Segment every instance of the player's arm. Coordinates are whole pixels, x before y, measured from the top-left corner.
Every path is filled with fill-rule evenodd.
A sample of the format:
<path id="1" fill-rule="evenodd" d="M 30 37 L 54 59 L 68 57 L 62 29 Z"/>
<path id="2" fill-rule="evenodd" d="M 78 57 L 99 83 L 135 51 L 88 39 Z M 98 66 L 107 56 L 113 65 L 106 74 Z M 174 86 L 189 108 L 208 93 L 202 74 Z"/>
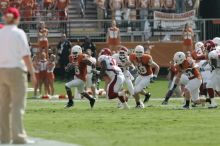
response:
<path id="1" fill-rule="evenodd" d="M 156 79 L 159 73 L 160 68 L 158 64 L 155 62 L 153 60 L 151 65 L 153 69 L 154 67 L 154 77 L 156 77 Z"/>
<path id="2" fill-rule="evenodd" d="M 101 67 L 100 72 L 99 76 L 100 74 L 100 79 L 101 79 L 105 76 L 105 72 L 107 69 L 107 65 L 105 61 L 104 61 L 100 62 Z"/>
<path id="3" fill-rule="evenodd" d="M 172 88 L 170 89 L 169 90 L 166 94 L 165 98 L 162 104 L 167 104 L 168 102 L 168 101 L 173 94 L 174 90 L 176 89 L 178 84 L 179 84 L 181 75 L 182 75 L 182 72 L 179 72 L 176 76 L 176 78 L 173 78 L 174 82 L 174 84 Z"/>

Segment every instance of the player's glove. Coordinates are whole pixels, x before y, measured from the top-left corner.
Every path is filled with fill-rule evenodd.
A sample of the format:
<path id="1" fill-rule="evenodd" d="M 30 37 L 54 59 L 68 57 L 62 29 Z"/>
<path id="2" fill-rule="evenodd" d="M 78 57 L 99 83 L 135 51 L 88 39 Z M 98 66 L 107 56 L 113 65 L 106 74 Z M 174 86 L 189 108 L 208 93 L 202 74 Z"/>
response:
<path id="1" fill-rule="evenodd" d="M 69 72 L 74 69 L 74 65 L 72 63 L 68 63 L 66 67 L 65 66 L 65 71 L 68 72 Z"/>

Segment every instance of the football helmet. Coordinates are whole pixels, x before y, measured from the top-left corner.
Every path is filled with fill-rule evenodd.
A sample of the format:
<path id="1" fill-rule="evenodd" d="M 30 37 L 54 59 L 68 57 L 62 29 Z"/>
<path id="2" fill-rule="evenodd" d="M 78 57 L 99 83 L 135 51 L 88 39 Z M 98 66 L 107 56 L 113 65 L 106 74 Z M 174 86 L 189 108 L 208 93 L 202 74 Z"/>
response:
<path id="1" fill-rule="evenodd" d="M 76 45 L 72 47 L 71 52 L 72 53 L 74 58 L 77 58 L 79 55 L 80 54 L 82 53 L 82 48 L 78 45 Z"/>
<path id="2" fill-rule="evenodd" d="M 220 37 L 215 37 L 212 41 L 214 42 L 216 46 L 220 46 Z"/>
<path id="3" fill-rule="evenodd" d="M 195 49 L 204 47 L 204 43 L 200 42 L 197 42 L 195 45 Z"/>
<path id="4" fill-rule="evenodd" d="M 218 55 L 216 51 L 212 51 L 208 54 L 208 58 L 211 59 L 218 59 Z"/>
<path id="5" fill-rule="evenodd" d="M 140 45 L 139 45 L 135 47 L 135 51 L 136 57 L 142 57 L 144 54 L 144 47 Z"/>
<path id="6" fill-rule="evenodd" d="M 215 43 L 211 40 L 209 40 L 205 42 L 204 46 L 207 52 L 212 52 L 210 51 L 215 50 Z"/>
<path id="7" fill-rule="evenodd" d="M 128 49 L 125 47 L 121 47 L 119 50 L 118 55 L 119 53 L 119 59 L 124 62 L 127 60 L 128 53 Z"/>
<path id="8" fill-rule="evenodd" d="M 173 57 L 174 62 L 178 65 L 182 64 L 185 59 L 186 59 L 186 55 L 182 52 L 176 52 L 174 55 L 174 59 Z"/>
<path id="9" fill-rule="evenodd" d="M 111 50 L 108 48 L 103 48 L 100 53 L 100 56 L 103 55 L 111 56 L 112 54 Z"/>

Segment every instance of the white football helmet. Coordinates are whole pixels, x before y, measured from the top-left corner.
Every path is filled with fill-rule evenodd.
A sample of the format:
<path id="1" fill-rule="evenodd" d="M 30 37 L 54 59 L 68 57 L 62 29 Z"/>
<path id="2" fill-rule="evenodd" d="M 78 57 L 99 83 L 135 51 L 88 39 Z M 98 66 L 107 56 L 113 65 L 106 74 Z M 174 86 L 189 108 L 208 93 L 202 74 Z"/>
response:
<path id="1" fill-rule="evenodd" d="M 142 57 L 144 53 L 144 47 L 140 45 L 139 45 L 135 47 L 135 51 L 136 57 Z"/>
<path id="2" fill-rule="evenodd" d="M 118 55 L 119 53 L 119 59 L 124 62 L 127 61 L 128 53 L 128 49 L 125 47 L 121 47 L 119 50 Z"/>
<path id="3" fill-rule="evenodd" d="M 182 52 L 176 52 L 174 55 L 174 59 L 173 57 L 174 63 L 176 63 L 178 65 L 182 64 L 186 58 L 186 55 Z"/>
<path id="4" fill-rule="evenodd" d="M 197 42 L 195 45 L 195 50 L 197 54 L 203 54 L 204 48 L 204 44 L 201 42 Z"/>
<path id="5" fill-rule="evenodd" d="M 197 42 L 195 45 L 195 50 L 196 48 L 200 48 L 204 47 L 204 43 L 200 42 Z"/>
<path id="6" fill-rule="evenodd" d="M 215 37 L 213 40 L 214 43 L 218 46 L 220 46 L 220 37 Z"/>
<path id="7" fill-rule="evenodd" d="M 83 53 L 82 52 L 82 48 L 78 45 L 76 45 L 72 47 L 71 52 L 73 54 L 74 58 L 77 58 L 79 54 Z"/>
<path id="8" fill-rule="evenodd" d="M 208 54 L 208 58 L 211 59 L 218 59 L 218 54 L 216 50 L 213 51 L 212 51 Z"/>

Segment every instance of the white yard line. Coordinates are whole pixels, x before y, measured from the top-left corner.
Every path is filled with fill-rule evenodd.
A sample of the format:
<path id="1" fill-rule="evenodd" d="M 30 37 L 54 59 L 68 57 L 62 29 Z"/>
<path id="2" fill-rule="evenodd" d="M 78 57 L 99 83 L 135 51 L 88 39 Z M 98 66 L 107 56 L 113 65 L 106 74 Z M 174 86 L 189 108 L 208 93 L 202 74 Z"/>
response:
<path id="1" fill-rule="evenodd" d="M 80 146 L 76 144 L 69 144 L 61 142 L 51 140 L 47 140 L 38 138 L 34 138 L 30 139 L 35 141 L 35 143 L 31 144 L 16 144 L 16 145 L 17 146 Z M 3 145 L 1 146 L 15 146 L 15 145 L 9 144 L 5 144 Z"/>

